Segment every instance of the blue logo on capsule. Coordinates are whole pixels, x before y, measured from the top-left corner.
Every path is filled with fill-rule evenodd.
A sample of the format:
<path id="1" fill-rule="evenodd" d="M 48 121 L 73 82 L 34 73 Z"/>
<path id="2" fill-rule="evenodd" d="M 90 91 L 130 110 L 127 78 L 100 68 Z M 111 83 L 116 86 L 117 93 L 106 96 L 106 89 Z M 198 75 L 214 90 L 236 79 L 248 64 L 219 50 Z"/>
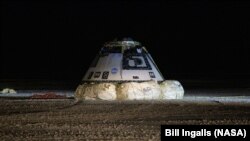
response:
<path id="1" fill-rule="evenodd" d="M 116 74 L 118 71 L 118 69 L 116 68 L 112 68 L 111 72 L 112 74 Z"/>

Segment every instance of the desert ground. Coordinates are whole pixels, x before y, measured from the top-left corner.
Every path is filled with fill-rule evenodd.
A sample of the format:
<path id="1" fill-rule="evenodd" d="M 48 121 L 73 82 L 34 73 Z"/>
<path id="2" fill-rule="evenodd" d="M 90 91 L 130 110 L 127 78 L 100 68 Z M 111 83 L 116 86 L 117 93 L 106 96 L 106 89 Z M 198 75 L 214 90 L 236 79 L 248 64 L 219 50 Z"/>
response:
<path id="1" fill-rule="evenodd" d="M 228 124 L 233 125 L 241 124 L 248 125 L 250 124 L 250 102 L 223 102 L 211 100 L 200 101 L 196 100 L 179 100 L 157 101 L 118 101 L 114 102 L 108 101 L 76 101 L 72 99 L 46 100 L 14 99 L 0 99 L 0 139 L 3 140 L 160 140 L 160 125 L 174 125 L 178 124 L 199 125 L 224 125 Z"/>

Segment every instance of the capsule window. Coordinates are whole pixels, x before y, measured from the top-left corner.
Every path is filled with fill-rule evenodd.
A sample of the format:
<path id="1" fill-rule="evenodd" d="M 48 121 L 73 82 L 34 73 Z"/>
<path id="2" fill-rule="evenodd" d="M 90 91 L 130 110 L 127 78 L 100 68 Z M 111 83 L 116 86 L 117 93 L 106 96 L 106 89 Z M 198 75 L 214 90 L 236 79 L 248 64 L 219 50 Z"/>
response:
<path id="1" fill-rule="evenodd" d="M 155 74 L 153 72 L 149 72 L 149 74 L 151 78 L 155 78 Z"/>
<path id="2" fill-rule="evenodd" d="M 139 77 L 137 76 L 133 76 L 133 79 L 139 79 Z"/>
<path id="3" fill-rule="evenodd" d="M 102 72 L 95 72 L 94 77 L 95 78 L 99 78 L 101 73 Z"/>

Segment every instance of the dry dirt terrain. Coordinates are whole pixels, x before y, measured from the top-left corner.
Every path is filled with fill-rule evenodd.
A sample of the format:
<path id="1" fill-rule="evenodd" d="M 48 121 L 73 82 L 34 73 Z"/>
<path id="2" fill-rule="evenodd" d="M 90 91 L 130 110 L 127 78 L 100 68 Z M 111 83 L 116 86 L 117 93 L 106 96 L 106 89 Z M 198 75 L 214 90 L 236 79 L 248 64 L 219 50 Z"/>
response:
<path id="1" fill-rule="evenodd" d="M 201 102 L 193 101 L 150 101 L 146 102 L 138 101 L 123 102 L 87 101 L 76 102 L 72 99 L 54 100 L 12 100 L 0 99 L 0 140 L 160 140 L 160 125 L 165 124 L 196 124 L 200 125 L 223 124 L 250 124 L 250 103 L 224 103 L 213 101 L 205 101 Z"/>

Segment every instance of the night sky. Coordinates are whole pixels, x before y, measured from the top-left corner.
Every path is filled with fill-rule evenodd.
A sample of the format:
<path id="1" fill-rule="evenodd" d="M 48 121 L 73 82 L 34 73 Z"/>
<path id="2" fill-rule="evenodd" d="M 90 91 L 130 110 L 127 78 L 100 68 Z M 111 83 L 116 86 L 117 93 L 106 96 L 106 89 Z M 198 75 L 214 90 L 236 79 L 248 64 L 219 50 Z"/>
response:
<path id="1" fill-rule="evenodd" d="M 96 54 L 102 46 L 104 42 L 113 40 L 115 38 L 130 37 L 142 43 L 148 50 L 166 79 L 184 79 L 222 78 L 250 79 L 250 38 L 249 34 L 250 18 L 250 5 L 245 2 L 234 1 L 216 2 L 209 2 L 204 0 L 183 2 L 173 1 L 128 1 L 124 0 L 116 1 L 96 1 L 91 0 L 55 2 L 27 1 L 15 0 L 3 0 L 1 3 L 1 22 L 0 75 L 0 79 L 33 79 L 56 80 L 71 80 L 80 81 Z"/>

